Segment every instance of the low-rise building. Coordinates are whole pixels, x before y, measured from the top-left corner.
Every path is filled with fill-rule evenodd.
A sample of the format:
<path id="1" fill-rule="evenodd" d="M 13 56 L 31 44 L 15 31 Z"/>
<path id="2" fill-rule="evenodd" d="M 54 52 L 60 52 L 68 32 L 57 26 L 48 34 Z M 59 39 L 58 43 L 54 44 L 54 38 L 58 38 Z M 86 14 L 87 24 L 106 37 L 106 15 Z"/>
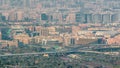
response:
<path id="1" fill-rule="evenodd" d="M 26 34 L 18 34 L 20 35 L 16 35 L 12 38 L 14 38 L 14 40 L 18 40 L 18 41 L 23 43 L 24 44 L 29 44 L 30 43 L 30 39 L 32 39 Z"/>
<path id="2" fill-rule="evenodd" d="M 120 35 L 118 35 L 112 38 L 108 38 L 107 40 L 107 44 L 115 44 L 120 45 Z"/>
<path id="3" fill-rule="evenodd" d="M 0 48 L 7 47 L 12 47 L 10 46 L 17 47 L 18 47 L 18 43 L 17 40 L 10 41 L 6 40 L 0 40 Z"/>

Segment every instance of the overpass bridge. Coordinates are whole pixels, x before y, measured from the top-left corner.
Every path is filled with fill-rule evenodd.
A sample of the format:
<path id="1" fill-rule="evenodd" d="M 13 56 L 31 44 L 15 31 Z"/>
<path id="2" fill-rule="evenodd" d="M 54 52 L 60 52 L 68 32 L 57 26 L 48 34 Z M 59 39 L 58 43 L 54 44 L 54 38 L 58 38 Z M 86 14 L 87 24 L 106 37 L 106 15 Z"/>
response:
<path id="1" fill-rule="evenodd" d="M 13 54 L 8 54 L 0 55 L 0 57 L 4 57 L 17 56 L 26 56 L 37 55 L 50 54 L 84 54 L 88 53 L 97 54 L 103 54 L 100 52 L 92 51 L 88 51 L 81 50 L 77 51 L 71 51 L 59 52 L 44 52 L 32 53 L 25 53 Z"/>
<path id="2" fill-rule="evenodd" d="M 120 50 L 120 46 L 116 45 L 111 45 L 113 46 L 109 45 L 107 46 L 102 46 L 93 48 L 93 50 L 100 51 L 105 51 L 105 50 L 109 51 Z"/>

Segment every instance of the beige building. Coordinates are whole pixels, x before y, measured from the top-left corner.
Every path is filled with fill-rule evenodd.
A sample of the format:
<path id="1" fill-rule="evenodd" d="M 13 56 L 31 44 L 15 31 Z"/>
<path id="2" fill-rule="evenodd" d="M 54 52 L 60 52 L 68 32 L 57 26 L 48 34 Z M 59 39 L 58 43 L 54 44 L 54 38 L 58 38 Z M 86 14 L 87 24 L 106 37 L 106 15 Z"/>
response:
<path id="1" fill-rule="evenodd" d="M 59 35 L 59 32 L 56 32 L 56 28 L 54 26 L 52 27 L 48 27 L 49 33 L 49 35 Z"/>
<path id="2" fill-rule="evenodd" d="M 38 33 L 40 30 L 41 29 L 44 27 L 40 26 L 35 26 L 35 29 Z"/>
<path id="3" fill-rule="evenodd" d="M 10 21 L 14 21 L 17 20 L 17 14 L 14 12 L 10 12 L 9 16 L 8 17 L 9 22 Z"/>
<path id="4" fill-rule="evenodd" d="M 47 43 L 47 41 L 55 41 L 53 40 L 58 41 L 61 43 L 63 42 L 63 38 L 59 36 L 38 36 L 34 37 L 32 41 L 35 41 L 33 42 L 37 44 L 45 42 Z"/>
<path id="5" fill-rule="evenodd" d="M 85 37 L 73 35 L 74 36 L 70 35 L 68 36 L 64 36 L 63 39 L 64 39 L 63 42 L 65 46 L 74 45 L 84 45 L 93 43 L 97 43 L 98 41 L 98 39 L 93 37 L 86 37 L 85 35 Z"/>
<path id="6" fill-rule="evenodd" d="M 40 31 L 40 35 L 43 36 L 49 36 L 49 29 L 44 27 L 45 28 L 41 28 Z"/>
<path id="7" fill-rule="evenodd" d="M 66 18 L 66 22 L 69 23 L 75 23 L 75 18 L 76 20 L 75 13 L 69 13 L 67 17 Z"/>
<path id="8" fill-rule="evenodd" d="M 18 43 L 17 40 L 10 41 L 6 40 L 0 40 L 0 48 L 7 47 L 12 47 L 10 46 L 18 47 Z"/>
<path id="9" fill-rule="evenodd" d="M 72 34 L 77 35 L 77 34 L 80 30 L 80 27 L 78 26 L 72 26 Z"/>
<path id="10" fill-rule="evenodd" d="M 23 18 L 24 16 L 22 11 L 18 11 L 16 12 L 17 16 L 17 20 L 19 21 L 23 20 Z"/>
<path id="11" fill-rule="evenodd" d="M 64 37 L 63 40 L 64 38 L 64 42 L 63 42 L 65 46 L 69 46 L 70 42 L 70 38 L 68 37 Z"/>
<path id="12" fill-rule="evenodd" d="M 16 35 L 13 37 L 14 39 L 20 41 L 18 42 L 23 42 L 25 44 L 29 44 L 30 43 L 30 39 L 32 39 L 26 34 L 18 34 L 20 35 Z"/>
<path id="13" fill-rule="evenodd" d="M 115 44 L 120 45 L 120 35 L 118 35 L 113 38 L 108 38 L 107 40 L 107 44 Z"/>

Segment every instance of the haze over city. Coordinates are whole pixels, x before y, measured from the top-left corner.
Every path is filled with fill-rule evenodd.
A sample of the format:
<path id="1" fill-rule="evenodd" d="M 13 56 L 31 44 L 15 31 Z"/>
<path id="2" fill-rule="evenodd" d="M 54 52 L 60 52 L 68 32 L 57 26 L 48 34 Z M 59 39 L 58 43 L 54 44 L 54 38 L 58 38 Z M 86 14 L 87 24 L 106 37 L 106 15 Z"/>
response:
<path id="1" fill-rule="evenodd" d="M 0 0 L 0 68 L 120 68 L 120 0 Z"/>

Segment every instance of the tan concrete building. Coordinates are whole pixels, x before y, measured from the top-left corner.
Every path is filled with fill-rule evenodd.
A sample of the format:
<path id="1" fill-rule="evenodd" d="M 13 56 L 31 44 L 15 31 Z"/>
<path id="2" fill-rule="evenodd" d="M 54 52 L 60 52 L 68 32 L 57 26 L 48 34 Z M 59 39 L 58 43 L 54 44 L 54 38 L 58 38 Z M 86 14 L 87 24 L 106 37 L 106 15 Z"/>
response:
<path id="1" fill-rule="evenodd" d="M 18 11 L 16 12 L 17 16 L 17 21 L 22 21 L 24 16 L 23 14 L 25 13 L 21 11 Z"/>
<path id="2" fill-rule="evenodd" d="M 66 18 L 66 22 L 69 23 L 75 23 L 75 18 L 76 20 L 75 13 L 69 13 L 67 17 Z"/>
<path id="3" fill-rule="evenodd" d="M 10 46 L 18 47 L 18 43 L 17 40 L 10 41 L 6 40 L 0 40 L 0 48 L 7 47 L 12 47 Z"/>
<path id="4" fill-rule="evenodd" d="M 43 36 L 49 36 L 49 29 L 44 27 L 45 28 L 41 28 L 40 31 L 40 35 Z"/>
<path id="5" fill-rule="evenodd" d="M 80 27 L 78 26 L 72 26 L 72 34 L 77 35 L 77 34 L 80 30 Z"/>
<path id="6" fill-rule="evenodd" d="M 13 37 L 14 39 L 20 41 L 18 42 L 23 42 L 25 44 L 29 44 L 30 43 L 30 39 L 32 39 L 26 34 L 19 34 L 21 35 L 16 35 Z"/>
<path id="7" fill-rule="evenodd" d="M 118 35 L 113 38 L 108 38 L 107 40 L 107 44 L 115 44 L 120 45 L 120 35 Z"/>

